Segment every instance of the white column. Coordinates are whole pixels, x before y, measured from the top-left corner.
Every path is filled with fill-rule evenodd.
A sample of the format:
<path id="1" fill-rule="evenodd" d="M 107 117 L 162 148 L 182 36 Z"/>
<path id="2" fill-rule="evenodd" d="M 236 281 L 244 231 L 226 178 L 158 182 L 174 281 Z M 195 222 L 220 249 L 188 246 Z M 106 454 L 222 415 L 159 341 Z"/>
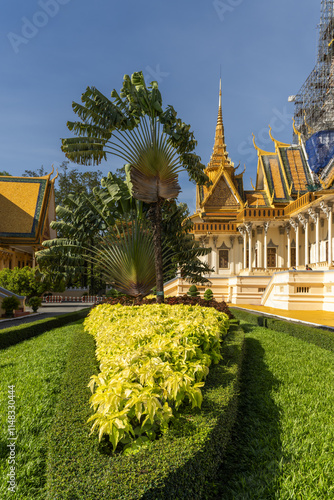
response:
<path id="1" fill-rule="evenodd" d="M 247 263 L 247 234 L 248 233 L 244 232 L 243 237 L 244 250 L 243 261 L 243 269 L 246 269 Z"/>
<path id="2" fill-rule="evenodd" d="M 304 262 L 305 266 L 308 266 L 309 262 L 309 250 L 308 252 L 309 244 L 309 232 L 308 215 L 304 214 L 300 214 L 299 213 L 298 218 L 303 226 L 304 230 L 305 237 L 304 242 L 304 247 L 305 257 Z"/>
<path id="3" fill-rule="evenodd" d="M 308 221 L 306 221 L 305 226 L 305 266 L 309 264 L 309 225 Z"/>
<path id="4" fill-rule="evenodd" d="M 298 220 L 292 219 L 289 220 L 290 224 L 293 228 L 295 232 L 296 238 L 296 269 L 299 265 L 299 225 Z"/>
<path id="5" fill-rule="evenodd" d="M 286 226 L 285 228 L 287 237 L 287 267 L 290 268 L 291 266 L 291 247 L 290 230 L 290 226 Z"/>
<path id="6" fill-rule="evenodd" d="M 230 274 L 233 275 L 235 274 L 235 265 L 236 255 L 234 241 L 235 243 L 235 236 L 230 236 L 230 243 L 231 245 L 229 255 L 229 262 Z"/>
<path id="7" fill-rule="evenodd" d="M 266 271 L 267 267 L 267 234 L 269 226 L 269 222 L 265 222 L 263 228 L 264 226 L 264 239 L 263 250 L 264 266 L 263 266 Z"/>
<path id="8" fill-rule="evenodd" d="M 316 214 L 316 253 L 315 251 L 316 257 L 316 264 L 318 264 L 320 260 L 319 244 L 320 228 L 320 215 L 318 211 Z"/>
<path id="9" fill-rule="evenodd" d="M 324 203 L 326 202 L 320 202 L 320 207 L 321 209 L 325 214 L 328 221 L 328 242 L 327 240 L 328 248 L 328 265 L 332 265 L 332 201 L 327 204 Z"/>
<path id="10" fill-rule="evenodd" d="M 296 231 L 296 267 L 300 266 L 299 265 L 299 226 L 297 222 Z"/>
<path id="11" fill-rule="evenodd" d="M 245 226 L 239 226 L 238 229 L 243 238 L 243 269 L 246 269 L 246 265 L 247 249 L 247 242 L 246 244 L 247 238 L 246 240 L 247 236 Z"/>
<path id="12" fill-rule="evenodd" d="M 330 209 L 328 219 L 328 264 L 329 266 L 332 265 L 332 214 L 332 209 L 330 206 Z"/>
<path id="13" fill-rule="evenodd" d="M 313 208 L 309 208 L 308 211 L 308 213 L 310 217 L 315 225 L 316 231 L 316 235 L 315 252 L 315 256 L 314 261 L 316 262 L 318 258 L 319 253 L 318 248 L 319 250 L 319 224 L 317 223 L 318 221 L 318 214 Z M 318 229 L 317 231 L 317 227 L 318 225 Z"/>
<path id="14" fill-rule="evenodd" d="M 246 231 L 248 235 L 248 240 L 249 258 L 249 264 L 248 268 L 251 273 L 252 267 L 252 223 L 249 222 L 245 224 Z"/>

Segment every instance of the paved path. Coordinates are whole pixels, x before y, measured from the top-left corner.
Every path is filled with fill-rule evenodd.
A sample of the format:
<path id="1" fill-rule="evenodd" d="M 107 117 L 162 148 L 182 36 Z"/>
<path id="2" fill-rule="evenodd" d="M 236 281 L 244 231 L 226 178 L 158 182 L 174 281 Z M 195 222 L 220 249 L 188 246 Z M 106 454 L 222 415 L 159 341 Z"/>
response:
<path id="1" fill-rule="evenodd" d="M 334 312 L 325 311 L 301 310 L 285 310 L 267 307 L 265 306 L 259 306 L 243 304 L 233 305 L 235 304 L 227 304 L 232 308 L 234 307 L 248 310 L 255 313 L 261 313 L 265 315 L 272 316 L 283 319 L 307 324 L 311 326 L 317 326 L 315 327 L 324 326 L 330 329 L 334 329 Z"/>
<path id="2" fill-rule="evenodd" d="M 60 304 L 48 304 L 47 306 L 43 306 L 39 308 L 38 312 L 30 315 L 19 318 L 12 319 L 12 318 L 0 320 L 0 329 L 15 327 L 25 323 L 27 323 L 39 320 L 50 317 L 53 317 L 64 314 L 77 311 L 91 306 L 93 304 L 66 304 L 68 305 Z M 28 306 L 26 309 L 27 311 L 31 310 Z"/>

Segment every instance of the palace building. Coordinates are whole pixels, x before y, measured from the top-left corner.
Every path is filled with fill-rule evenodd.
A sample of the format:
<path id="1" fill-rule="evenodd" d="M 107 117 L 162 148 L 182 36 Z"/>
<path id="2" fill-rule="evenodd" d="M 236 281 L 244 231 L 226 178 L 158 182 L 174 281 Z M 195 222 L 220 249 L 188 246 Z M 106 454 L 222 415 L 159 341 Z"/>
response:
<path id="1" fill-rule="evenodd" d="M 34 267 L 35 263 L 35 252 L 42 248 L 42 241 L 56 237 L 56 232 L 50 228 L 50 222 L 55 219 L 54 183 L 57 176 L 52 179 L 53 170 L 49 175 L 42 177 L 26 177 L 0 176 L 0 269 L 29 266 Z"/>
<path id="2" fill-rule="evenodd" d="M 273 144 L 269 151 L 264 151 L 254 143 L 258 158 L 256 182 L 251 191 L 243 189 L 243 172 L 239 172 L 229 157 L 225 141 L 220 88 L 219 95 L 218 115 L 212 156 L 205 171 L 211 180 L 211 187 L 196 186 L 196 211 L 192 216 L 194 237 L 203 245 L 211 248 L 211 252 L 205 257 L 213 270 L 209 278 L 214 296 L 233 304 L 254 304 L 283 309 L 309 309 L 334 311 L 334 241 L 333 218 L 334 196 L 334 1 L 323 0 L 319 33 L 318 59 L 315 67 L 298 94 L 289 98 L 295 105 L 292 144 L 283 143 L 273 136 L 269 126 L 269 134 Z M 179 276 L 165 284 L 165 294 L 179 295 L 187 292 L 190 285 Z M 206 287 L 199 287 L 203 292 Z"/>

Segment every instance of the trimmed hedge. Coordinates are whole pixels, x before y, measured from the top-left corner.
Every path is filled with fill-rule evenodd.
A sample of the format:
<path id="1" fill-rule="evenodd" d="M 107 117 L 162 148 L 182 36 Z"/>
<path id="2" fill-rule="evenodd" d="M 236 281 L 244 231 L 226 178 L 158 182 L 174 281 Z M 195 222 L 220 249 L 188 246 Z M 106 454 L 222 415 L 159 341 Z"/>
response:
<path id="1" fill-rule="evenodd" d="M 48 468 L 48 499 L 81 500 L 97 500 L 104 498 L 119 500 L 159 499 L 182 500 L 190 500 L 212 498 L 208 485 L 215 479 L 218 468 L 222 461 L 231 430 L 236 418 L 240 373 L 244 347 L 244 334 L 235 324 L 222 345 L 223 361 L 212 367 L 204 388 L 202 408 L 192 410 L 190 405 L 184 407 L 178 414 L 167 433 L 159 440 L 132 456 L 127 456 L 111 453 L 110 448 L 104 440 L 99 444 L 95 436 L 89 436 L 90 425 L 86 421 L 93 412 L 89 408 L 89 392 L 87 385 L 92 374 L 97 373 L 93 338 L 86 333 L 82 334 L 69 359 L 56 418 L 50 434 L 50 442 Z"/>
<path id="2" fill-rule="evenodd" d="M 248 323 L 258 326 L 264 327 L 287 334 L 330 351 L 334 351 L 334 332 L 306 325 L 278 319 L 257 314 L 235 308 L 231 308 L 235 317 Z"/>
<path id="3" fill-rule="evenodd" d="M 83 318 L 88 314 L 90 308 L 86 308 L 79 311 L 35 321 L 30 323 L 26 323 L 21 325 L 0 330 L 0 349 L 3 349 L 27 339 L 37 336 L 51 329 L 60 327 Z"/>

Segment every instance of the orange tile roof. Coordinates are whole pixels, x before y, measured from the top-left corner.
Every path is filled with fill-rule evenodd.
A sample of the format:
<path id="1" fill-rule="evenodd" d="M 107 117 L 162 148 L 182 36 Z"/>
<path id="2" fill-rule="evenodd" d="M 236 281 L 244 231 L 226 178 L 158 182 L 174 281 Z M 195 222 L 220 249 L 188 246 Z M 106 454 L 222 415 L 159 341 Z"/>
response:
<path id="1" fill-rule="evenodd" d="M 290 168 L 292 178 L 293 182 L 293 186 L 295 191 L 306 191 L 308 182 L 305 173 L 300 150 L 296 149 L 287 150 L 287 156 Z"/>
<path id="2" fill-rule="evenodd" d="M 259 206 L 267 206 L 267 205 L 264 193 L 253 191 L 255 192 L 250 193 L 246 193 L 246 198 L 248 202 L 248 206 L 250 207 Z"/>
<path id="3" fill-rule="evenodd" d="M 0 177 L 0 241 L 4 243 L 10 241 L 20 239 L 27 241 L 27 239 L 38 241 L 40 237 L 40 233 L 43 229 L 46 214 L 49 201 L 49 197 L 51 186 L 48 178 L 30 178 L 8 177 Z"/>
<path id="4" fill-rule="evenodd" d="M 285 198 L 285 194 L 283 185 L 282 180 L 281 173 L 278 160 L 277 158 L 270 158 L 269 161 L 272 179 L 274 187 L 275 197 L 276 198 L 284 199 Z"/>
<path id="5" fill-rule="evenodd" d="M 40 185 L 36 183 L 29 183 L 7 182 L 5 183 L 0 181 L 0 233 L 31 233 L 33 228 L 34 218 L 39 193 L 40 189 Z"/>

